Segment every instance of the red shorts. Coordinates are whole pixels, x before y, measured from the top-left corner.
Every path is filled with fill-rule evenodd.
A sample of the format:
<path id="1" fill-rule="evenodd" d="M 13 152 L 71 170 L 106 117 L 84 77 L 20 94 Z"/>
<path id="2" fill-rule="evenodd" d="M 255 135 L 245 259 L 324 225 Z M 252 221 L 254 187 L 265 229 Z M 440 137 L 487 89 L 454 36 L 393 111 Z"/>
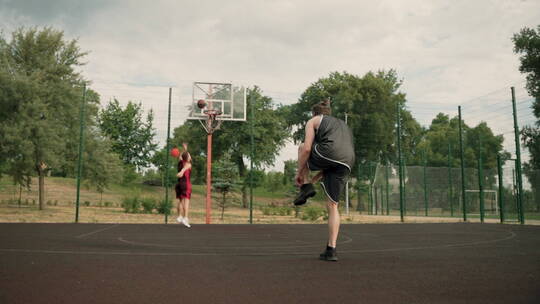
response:
<path id="1" fill-rule="evenodd" d="M 181 199 L 185 198 L 189 199 L 191 198 L 192 188 L 190 183 L 182 182 L 178 182 L 175 187 L 176 194 L 176 198 Z"/>

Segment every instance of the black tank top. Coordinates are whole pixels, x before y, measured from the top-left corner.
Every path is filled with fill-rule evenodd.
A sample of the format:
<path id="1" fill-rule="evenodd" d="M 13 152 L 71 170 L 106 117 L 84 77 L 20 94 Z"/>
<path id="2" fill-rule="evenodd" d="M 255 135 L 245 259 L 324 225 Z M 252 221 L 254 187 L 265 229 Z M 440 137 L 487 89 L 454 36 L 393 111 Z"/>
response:
<path id="1" fill-rule="evenodd" d="M 354 146 L 352 133 L 349 127 L 341 120 L 331 116 L 322 116 L 322 119 L 316 132 L 314 142 L 314 148 L 315 152 L 326 158 L 346 165 L 351 171 L 355 160 Z"/>

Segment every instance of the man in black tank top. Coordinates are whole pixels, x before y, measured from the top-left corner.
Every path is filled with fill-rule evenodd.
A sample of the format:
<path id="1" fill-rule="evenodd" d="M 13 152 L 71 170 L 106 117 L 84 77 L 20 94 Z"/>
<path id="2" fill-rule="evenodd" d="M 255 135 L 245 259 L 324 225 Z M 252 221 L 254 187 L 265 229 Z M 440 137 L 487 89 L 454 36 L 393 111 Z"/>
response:
<path id="1" fill-rule="evenodd" d="M 304 143 L 299 146 L 298 169 L 295 179 L 296 185 L 300 187 L 300 192 L 293 203 L 298 206 L 305 204 L 308 199 L 316 194 L 313 183 L 322 180 L 321 185 L 327 197 L 327 202 L 329 234 L 329 238 L 326 249 L 320 256 L 321 260 L 337 261 L 336 244 L 339 231 L 340 219 L 338 207 L 339 197 L 345 186 L 355 160 L 355 156 L 352 133 L 346 124 L 341 120 L 331 116 L 330 100 L 324 100 L 312 107 L 313 118 L 306 122 Z M 313 178 L 309 178 L 309 171 L 320 171 Z"/>

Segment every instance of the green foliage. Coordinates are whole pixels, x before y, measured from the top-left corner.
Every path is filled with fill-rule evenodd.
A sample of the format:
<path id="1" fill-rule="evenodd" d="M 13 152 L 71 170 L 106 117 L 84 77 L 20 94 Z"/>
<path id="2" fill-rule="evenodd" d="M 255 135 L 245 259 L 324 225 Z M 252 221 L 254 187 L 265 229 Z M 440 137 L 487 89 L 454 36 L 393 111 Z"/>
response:
<path id="1" fill-rule="evenodd" d="M 285 185 L 294 184 L 294 178 L 296 174 L 297 168 L 298 167 L 297 160 L 287 160 L 284 162 L 283 183 Z"/>
<path id="2" fill-rule="evenodd" d="M 532 108 L 534 114 L 537 119 L 534 126 L 526 126 L 521 131 L 521 139 L 524 146 L 529 150 L 530 156 L 530 161 L 524 164 L 524 171 L 531 185 L 535 200 L 536 210 L 540 211 L 540 139 L 540 25 L 535 29 L 524 27 L 519 33 L 515 34 L 512 39 L 514 43 L 514 52 L 521 55 L 520 60 L 520 67 L 519 69 L 522 73 L 527 74 L 527 89 L 530 95 L 535 98 Z"/>
<path id="3" fill-rule="evenodd" d="M 80 111 L 85 81 L 77 71 L 83 64 L 82 59 L 86 54 L 79 49 L 76 40 L 66 41 L 62 32 L 49 28 L 41 29 L 17 29 L 13 34 L 10 43 L 0 36 L 0 173 L 5 172 L 12 176 L 15 183 L 29 187 L 30 179 L 36 173 L 42 177 L 49 171 L 55 176 L 75 176 L 76 164 L 78 158 Z M 108 142 L 101 137 L 96 128 L 96 119 L 98 111 L 99 97 L 93 90 L 87 88 L 85 108 L 85 145 L 83 169 L 83 178 L 88 185 L 103 191 L 109 183 L 117 178 L 120 171 L 118 156 L 108 152 Z M 36 166 L 43 163 L 44 167 Z"/>
<path id="4" fill-rule="evenodd" d="M 405 104 L 405 94 L 398 91 L 401 85 L 394 70 L 374 72 L 370 72 L 361 77 L 347 73 L 332 72 L 328 77 L 319 79 L 304 91 L 298 103 L 289 106 L 282 111 L 286 114 L 289 127 L 297 129 L 293 134 L 294 141 L 303 141 L 304 133 L 304 126 L 307 120 L 311 118 L 311 107 L 327 96 L 332 100 L 332 116 L 343 119 L 348 112 L 348 123 L 355 137 L 355 144 L 356 159 L 361 162 L 372 161 L 395 160 L 395 131 L 396 111 L 398 103 L 402 108 Z M 417 138 L 420 127 L 408 112 L 403 110 L 404 140 L 405 146 L 412 146 Z"/>
<path id="5" fill-rule="evenodd" d="M 248 186 L 252 183 L 253 188 L 261 187 L 264 182 L 265 176 L 266 175 L 264 171 L 255 169 L 253 171 L 249 170 L 246 171 L 247 175 L 246 173 L 243 183 Z"/>
<path id="6" fill-rule="evenodd" d="M 151 161 L 154 166 L 158 168 L 156 175 L 152 176 L 151 179 L 155 181 L 155 180 L 159 179 L 160 185 L 165 182 L 166 173 L 165 168 L 168 168 L 169 172 L 169 185 L 174 185 L 177 180 L 176 174 L 178 173 L 177 168 L 178 163 L 178 159 L 169 156 L 169 165 L 167 166 L 165 165 L 167 157 L 168 152 L 165 147 L 156 152 L 152 157 Z M 199 173 L 200 168 L 198 169 L 194 167 L 195 163 L 194 161 L 192 164 L 192 170 L 191 179 L 192 183 L 199 184 L 203 183 L 200 172 Z M 149 180 L 150 176 L 145 175 L 145 180 Z M 200 159 L 198 163 L 200 165 Z M 194 158 L 194 155 L 191 156 Z"/>
<path id="7" fill-rule="evenodd" d="M 284 178 L 284 174 L 280 172 L 268 172 L 264 180 L 264 185 L 266 189 L 272 193 L 273 193 L 280 190 L 284 188 L 284 183 L 283 185 Z"/>
<path id="8" fill-rule="evenodd" d="M 156 209 L 160 214 L 165 214 L 170 215 L 172 210 L 173 204 L 171 201 L 161 200 Z"/>
<path id="9" fill-rule="evenodd" d="M 122 207 L 126 213 L 139 213 L 141 209 L 141 201 L 138 196 L 131 196 L 129 197 L 124 197 L 122 200 Z"/>
<path id="10" fill-rule="evenodd" d="M 262 210 L 263 215 L 270 216 L 270 215 L 285 216 L 291 215 L 294 209 L 294 208 L 286 206 L 282 206 L 268 205 L 269 206 L 265 206 L 261 207 L 261 212 Z"/>
<path id="11" fill-rule="evenodd" d="M 101 130 L 112 142 L 111 148 L 113 152 L 117 153 L 125 164 L 134 166 L 138 169 L 148 167 L 151 162 L 151 157 L 157 146 L 154 142 L 155 132 L 153 125 L 153 113 L 151 109 L 147 115 L 146 121 L 143 121 L 141 104 L 136 104 L 129 101 L 125 108 L 120 105 L 118 100 L 114 99 L 99 113 L 99 126 Z"/>
<path id="12" fill-rule="evenodd" d="M 51 168 L 58 168 L 68 161 L 72 151 L 77 149 L 77 145 L 67 145 L 76 141 L 78 137 L 78 116 L 84 80 L 76 70 L 84 64 L 80 61 L 86 54 L 79 49 L 76 40 L 66 41 L 62 32 L 48 28 L 40 30 L 33 28 L 27 29 L 21 28 L 14 32 L 9 42 L 0 36 L 0 168 L 13 177 L 15 182 L 24 185 L 28 185 L 32 174 L 36 172 L 42 176 Z M 97 100 L 88 100 L 88 112 L 91 113 L 97 110 Z M 44 170 L 38 167 L 42 163 L 48 166 Z"/>
<path id="13" fill-rule="evenodd" d="M 223 219 L 224 213 L 227 206 L 228 200 L 228 195 L 236 191 L 236 187 L 239 178 L 238 171 L 234 163 L 230 160 L 230 156 L 226 153 L 214 166 L 215 177 L 213 183 L 213 190 L 218 193 L 221 194 L 218 199 L 218 205 L 221 209 L 221 219 Z"/>
<path id="14" fill-rule="evenodd" d="M 523 73 L 527 74 L 527 88 L 530 95 L 537 98 L 535 110 L 536 117 L 540 117 L 540 106 L 538 103 L 538 98 L 540 98 L 540 25 L 538 25 L 536 29 L 525 27 L 518 33 L 513 36 L 512 40 L 514 43 L 514 52 L 521 55 L 520 60 L 520 66 L 519 70 Z"/>
<path id="15" fill-rule="evenodd" d="M 320 207 L 314 206 L 310 206 L 303 208 L 302 212 L 301 219 L 307 221 L 318 221 L 316 220 L 321 219 L 325 220 L 328 219 L 328 213 L 326 209 Z"/>
<path id="16" fill-rule="evenodd" d="M 164 177 L 159 170 L 153 169 L 149 169 L 145 171 L 143 177 L 142 175 L 143 184 L 153 186 L 164 186 Z M 168 184 L 173 186 L 173 183 Z"/>
<path id="17" fill-rule="evenodd" d="M 141 199 L 140 199 L 143 213 L 152 213 L 154 209 L 158 208 L 157 207 L 157 204 L 155 198 L 145 197 Z"/>
<path id="18" fill-rule="evenodd" d="M 124 184 L 128 184 L 132 183 L 138 179 L 140 177 L 136 170 L 135 166 L 130 164 L 123 164 L 122 169 L 123 167 L 122 176 L 122 183 Z"/>
<path id="19" fill-rule="evenodd" d="M 431 126 L 424 133 L 422 139 L 418 145 L 416 150 L 418 151 L 414 158 L 407 158 L 407 165 L 424 165 L 424 159 L 428 167 L 443 167 L 448 165 L 448 156 L 450 144 L 451 164 L 454 168 L 460 166 L 459 122 L 459 118 L 457 116 L 451 119 L 446 114 L 440 113 L 432 120 Z M 476 168 L 481 149 L 483 161 L 483 167 L 486 169 L 493 169 L 497 167 L 497 163 L 496 158 L 497 154 L 502 155 L 503 159 L 508 159 L 511 155 L 503 149 L 503 145 L 504 139 L 503 135 L 495 135 L 485 122 L 481 122 L 475 127 L 471 128 L 464 122 L 462 122 L 462 127 L 464 138 L 464 153 L 465 167 L 470 168 Z"/>
<path id="20" fill-rule="evenodd" d="M 124 173 L 123 165 L 117 154 L 110 152 L 110 143 L 105 140 L 100 140 L 97 134 L 93 136 L 86 136 L 85 151 L 83 157 L 83 179 L 87 185 L 94 188 L 101 193 L 111 184 L 121 179 Z M 95 130 L 89 130 L 87 133 L 95 132 Z M 75 160 L 72 164 L 76 164 Z"/>

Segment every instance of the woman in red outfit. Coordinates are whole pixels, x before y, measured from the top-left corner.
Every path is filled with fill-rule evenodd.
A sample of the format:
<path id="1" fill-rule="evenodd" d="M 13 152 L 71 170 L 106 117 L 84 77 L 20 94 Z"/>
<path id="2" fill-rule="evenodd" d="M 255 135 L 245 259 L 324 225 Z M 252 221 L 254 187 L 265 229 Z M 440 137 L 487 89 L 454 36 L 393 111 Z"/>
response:
<path id="1" fill-rule="evenodd" d="M 189 205 L 192 191 L 192 187 L 190 179 L 192 165 L 191 164 L 191 156 L 187 150 L 187 144 L 183 143 L 184 152 L 180 155 L 178 165 L 178 171 L 177 178 L 178 176 L 178 181 L 175 187 L 176 193 L 176 198 L 178 199 L 178 203 L 177 207 L 178 215 L 177 221 L 187 227 L 191 227 L 189 223 L 188 215 L 189 209 Z"/>

